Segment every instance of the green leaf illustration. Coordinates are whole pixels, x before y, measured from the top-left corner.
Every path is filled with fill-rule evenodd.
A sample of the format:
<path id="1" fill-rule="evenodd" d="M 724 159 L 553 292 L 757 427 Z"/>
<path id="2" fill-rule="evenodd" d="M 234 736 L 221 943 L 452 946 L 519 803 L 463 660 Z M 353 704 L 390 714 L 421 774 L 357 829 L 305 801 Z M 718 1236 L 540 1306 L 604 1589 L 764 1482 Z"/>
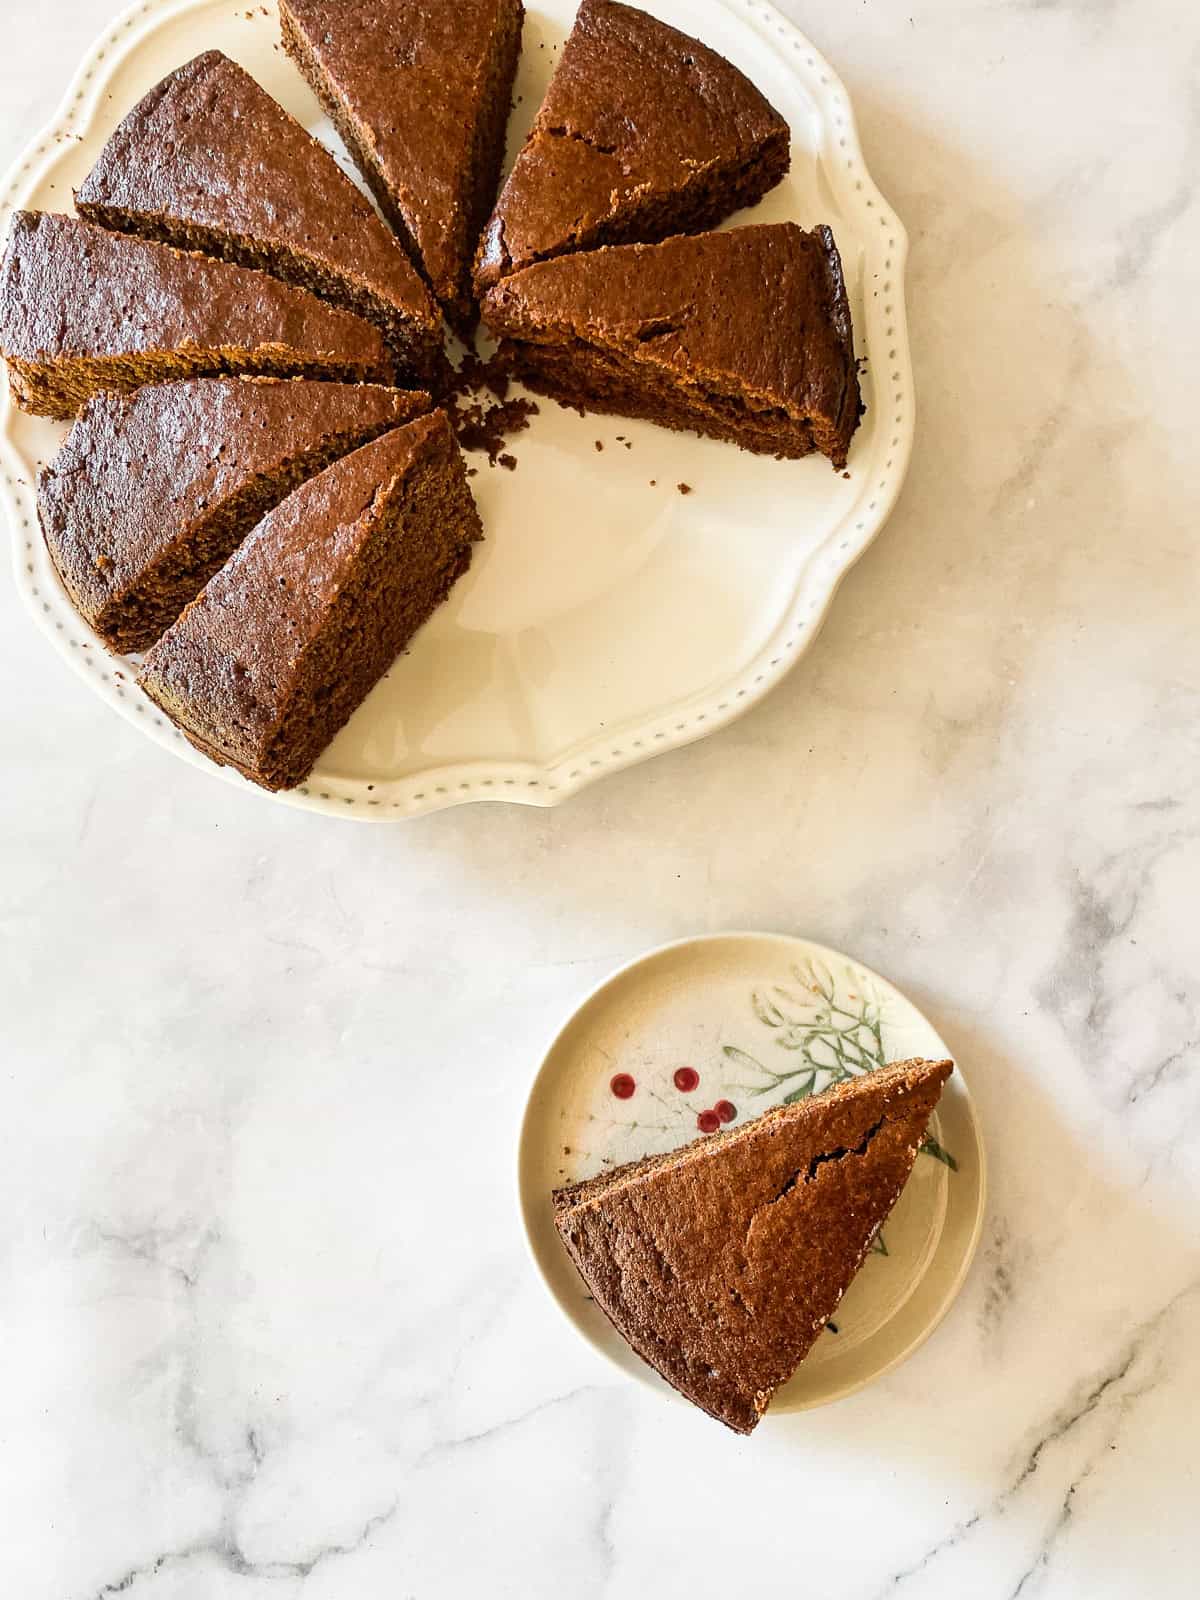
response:
<path id="1" fill-rule="evenodd" d="M 756 990 L 751 993 L 751 1001 L 752 1007 L 759 1020 L 769 1027 L 776 1028 L 784 1025 L 786 1020 L 779 1008 L 770 1001 L 766 999 Z"/>
<path id="2" fill-rule="evenodd" d="M 815 1080 L 815 1072 L 810 1072 L 801 1080 L 800 1084 L 784 1097 L 782 1104 L 791 1104 L 807 1098 L 813 1091 Z"/>
<path id="3" fill-rule="evenodd" d="M 919 1152 L 930 1156 L 946 1165 L 950 1170 L 955 1172 L 959 1171 L 957 1159 L 927 1133 L 919 1149 Z"/>

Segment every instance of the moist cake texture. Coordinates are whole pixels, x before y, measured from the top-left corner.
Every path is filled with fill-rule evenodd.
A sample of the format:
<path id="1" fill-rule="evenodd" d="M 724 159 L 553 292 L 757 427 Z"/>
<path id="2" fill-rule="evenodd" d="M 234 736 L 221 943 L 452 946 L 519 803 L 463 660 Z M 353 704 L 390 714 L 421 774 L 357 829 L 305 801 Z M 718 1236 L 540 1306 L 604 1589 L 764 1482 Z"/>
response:
<path id="1" fill-rule="evenodd" d="M 469 337 L 477 318 L 470 273 L 477 240 L 496 195 L 523 19 L 522 0 L 280 0 L 283 43 L 318 96 L 384 211 L 457 332 Z"/>
<path id="2" fill-rule="evenodd" d="M 870 1245 L 905 1184 L 952 1063 L 911 1060 L 885 1067 L 666 1155 L 631 1163 L 554 1193 L 555 1225 L 595 1302 L 633 1349 L 683 1395 L 737 1432 L 750 1433 L 775 1393 L 804 1359 L 862 1264 Z"/>
<path id="3" fill-rule="evenodd" d="M 90 400 L 38 484 L 39 517 L 50 556 L 78 611 L 114 652 L 145 651 L 196 595 L 254 525 L 300 483 L 338 458 L 429 409 L 428 394 L 377 387 L 290 379 L 197 379 L 144 387 L 132 395 L 104 392 Z"/>
<path id="4" fill-rule="evenodd" d="M 828 227 L 805 231 L 790 222 L 675 238 L 658 244 L 611 247 L 541 262 L 499 282 L 484 298 L 482 315 L 501 342 L 501 358 L 533 389 L 580 409 L 632 416 L 730 441 L 756 453 L 796 458 L 818 449 L 843 468 L 861 410 L 850 313 L 838 251 Z"/>
<path id="5" fill-rule="evenodd" d="M 751 205 L 785 176 L 790 160 L 790 129 L 756 87 L 733 65 L 708 47 L 640 10 L 611 0 L 583 0 L 538 115 L 499 197 L 480 244 L 475 276 L 480 294 L 509 273 L 564 252 L 626 242 L 649 241 L 712 227 L 738 208 Z"/>
<path id="6" fill-rule="evenodd" d="M 219 51 L 211 49 L 178 68 L 148 93 L 120 123 L 74 197 L 80 215 L 97 224 L 274 274 L 376 324 L 384 333 L 406 378 L 431 381 L 441 363 L 440 320 L 431 298 L 397 240 L 328 152 L 243 69 Z"/>
<path id="7" fill-rule="evenodd" d="M 445 411 L 438 411 L 387 433 L 310 479 L 268 514 L 147 654 L 138 682 L 199 750 L 268 789 L 286 789 L 302 782 L 315 760 L 469 564 L 473 542 L 483 536 L 462 460 Z"/>
<path id="8" fill-rule="evenodd" d="M 106 230 L 61 214 L 16 212 L 0 265 L 0 355 L 7 361 L 14 397 L 25 410 L 67 420 L 100 390 L 130 391 L 148 383 L 199 376 L 246 374 L 387 382 L 393 364 L 376 327 L 264 274 Z"/>

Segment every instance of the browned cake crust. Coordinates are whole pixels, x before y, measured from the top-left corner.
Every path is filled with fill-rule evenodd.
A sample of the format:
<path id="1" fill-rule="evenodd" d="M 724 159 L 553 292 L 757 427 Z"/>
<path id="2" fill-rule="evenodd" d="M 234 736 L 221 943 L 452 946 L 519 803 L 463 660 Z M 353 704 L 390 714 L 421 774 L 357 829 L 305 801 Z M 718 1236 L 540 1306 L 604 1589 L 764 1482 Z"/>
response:
<path id="1" fill-rule="evenodd" d="M 183 65 L 152 89 L 121 122 L 75 196 L 79 214 L 98 224 L 272 273 L 376 324 L 385 334 L 404 375 L 419 382 L 433 379 L 441 359 L 440 320 L 432 299 L 393 235 L 327 151 L 237 64 L 213 49 Z"/>
<path id="2" fill-rule="evenodd" d="M 863 1262 L 872 1239 L 900 1196 L 952 1063 L 912 1060 L 888 1066 L 674 1152 L 634 1162 L 554 1193 L 555 1223 L 564 1244 L 599 1307 L 634 1350 L 682 1394 L 737 1432 L 750 1433 L 774 1394 L 802 1362 Z"/>
<path id="3" fill-rule="evenodd" d="M 145 650 L 169 626 L 258 521 L 300 483 L 341 456 L 429 409 L 430 397 L 423 392 L 302 380 L 230 378 L 193 380 L 145 387 L 130 396 L 106 391 L 88 402 L 61 449 L 39 479 L 39 516 L 48 551 L 76 607 L 110 649 L 120 653 Z"/>
<path id="4" fill-rule="evenodd" d="M 316 758 L 469 565 L 473 541 L 483 537 L 464 464 L 444 410 L 395 429 L 312 477 L 270 513 L 146 655 L 139 682 L 198 749 L 270 790 L 292 787 L 303 780 Z"/>
<path id="5" fill-rule="evenodd" d="M 468 338 L 478 318 L 470 279 L 473 251 L 495 196 L 504 150 L 505 130 L 520 47 L 523 12 L 522 0 L 280 0 L 283 44 L 316 92 L 392 224 L 458 332 Z"/>
<path id="6" fill-rule="evenodd" d="M 567 251 L 633 241 L 652 241 L 712 227 L 737 208 L 752 204 L 785 176 L 791 156 L 788 125 L 741 72 L 708 47 L 637 9 L 608 0 L 583 0 L 540 111 L 488 222 L 477 257 L 476 284 L 480 295 L 505 274 Z"/>
<path id="7" fill-rule="evenodd" d="M 539 263 L 501 281 L 483 300 L 483 318 L 502 343 L 501 356 L 529 386 L 571 406 L 632 416 L 730 441 L 756 453 L 796 458 L 818 449 L 842 468 L 861 410 L 850 314 L 838 251 L 828 227 L 806 232 L 790 222 L 675 238 L 658 244 L 613 247 Z"/>
<path id="8" fill-rule="evenodd" d="M 104 389 L 129 391 L 148 383 L 199 376 L 245 374 L 388 381 L 393 367 L 379 330 L 362 320 L 265 275 L 133 237 L 121 236 L 67 216 L 17 211 L 0 264 L 0 353 L 7 362 L 14 396 L 23 409 L 66 420 L 73 417 L 90 396 Z"/>

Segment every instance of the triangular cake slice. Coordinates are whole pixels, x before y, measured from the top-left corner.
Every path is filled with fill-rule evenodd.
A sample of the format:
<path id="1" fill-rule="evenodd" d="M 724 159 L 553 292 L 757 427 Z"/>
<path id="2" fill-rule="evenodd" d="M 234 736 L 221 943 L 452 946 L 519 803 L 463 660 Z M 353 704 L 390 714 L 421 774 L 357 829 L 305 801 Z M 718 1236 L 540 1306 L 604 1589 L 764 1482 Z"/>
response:
<path id="1" fill-rule="evenodd" d="M 405 376 L 422 382 L 434 378 L 441 360 L 440 320 L 429 294 L 397 240 L 329 153 L 244 70 L 218 50 L 210 50 L 177 69 L 149 92 L 119 125 L 75 196 L 78 213 L 94 223 L 268 272 L 375 323 L 384 333 Z"/>
<path id="2" fill-rule="evenodd" d="M 130 396 L 107 391 L 91 399 L 39 481 L 39 515 L 49 554 L 76 607 L 109 648 L 119 653 L 145 650 L 169 626 L 261 518 L 308 477 L 390 429 L 430 409 L 425 392 L 304 380 L 216 378 L 146 386 Z"/>
<path id="3" fill-rule="evenodd" d="M 883 1068 L 667 1155 L 643 1159 L 555 1193 L 555 1226 L 595 1301 L 636 1353 L 686 1397 L 737 1432 L 751 1433 L 775 1393 L 806 1356 L 858 1270 L 876 1233 L 901 1194 L 952 1063 L 910 1060 Z"/>
<path id="4" fill-rule="evenodd" d="M 268 514 L 146 655 L 139 683 L 199 750 L 270 790 L 300 783 L 325 747 L 469 565 L 473 542 L 483 536 L 462 457 L 445 411 L 438 411 L 387 433 L 311 478 Z"/>
<path id="5" fill-rule="evenodd" d="M 280 0 L 282 42 L 318 96 L 381 206 L 458 332 L 468 337 L 477 319 L 471 284 L 472 262 L 478 238 L 496 195 L 523 22 L 522 0 L 461 0 L 433 5 L 405 0 Z"/>
<path id="6" fill-rule="evenodd" d="M 67 420 L 95 393 L 108 389 L 128 392 L 148 383 L 205 375 L 247 374 L 387 382 L 393 368 L 381 334 L 373 325 L 264 274 L 106 230 L 61 214 L 16 212 L 0 266 L 0 355 L 7 361 L 14 397 L 25 410 Z"/>
<path id="7" fill-rule="evenodd" d="M 501 193 L 481 241 L 476 272 L 480 292 L 511 271 L 572 250 L 633 241 L 649 241 L 712 227 L 738 208 L 752 204 L 784 177 L 790 161 L 790 132 L 784 120 L 739 70 L 713 50 L 640 10 L 608 0 L 583 0 L 538 115 Z"/>
<path id="8" fill-rule="evenodd" d="M 850 312 L 838 252 L 828 227 L 805 231 L 790 222 L 675 238 L 658 244 L 613 247 L 539 263 L 501 281 L 483 300 L 483 318 L 502 343 L 501 357 L 531 387 L 570 406 L 636 417 L 730 441 L 756 453 L 796 458 L 817 449 L 842 468 L 861 409 Z"/>

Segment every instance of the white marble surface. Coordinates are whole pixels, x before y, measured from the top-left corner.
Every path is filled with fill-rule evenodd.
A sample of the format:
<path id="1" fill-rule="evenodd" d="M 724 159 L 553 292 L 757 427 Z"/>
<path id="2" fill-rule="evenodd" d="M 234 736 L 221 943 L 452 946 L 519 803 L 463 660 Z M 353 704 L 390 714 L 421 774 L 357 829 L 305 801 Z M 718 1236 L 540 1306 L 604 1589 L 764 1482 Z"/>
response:
<path id="1" fill-rule="evenodd" d="M 0 796 L 0 1593 L 22 1600 L 632 1596 L 1195 1597 L 1200 1550 L 1194 1426 L 1200 1405 L 1200 1009 L 1197 581 L 1195 404 L 1200 32 L 1190 0 L 808 0 L 790 7 L 851 87 L 872 169 L 913 233 L 910 305 L 921 399 L 918 455 L 897 515 L 844 587 L 824 635 L 781 690 L 731 731 L 605 783 L 556 812 L 476 807 L 401 826 L 349 827 L 279 808 L 193 772 L 102 711 L 35 635 L 7 583 L 0 588 L 6 762 Z M 728 925 L 792 929 L 847 949 L 889 974 L 928 1011 L 967 1066 L 991 1145 L 992 1201 L 981 1259 L 948 1322 L 908 1365 L 854 1400 L 766 1425 L 746 1443 L 601 1366 L 555 1313 L 523 1254 L 512 1187 L 516 1125 L 533 1064 L 558 1016 L 610 967 L 661 939 Z M 112 0 L 5 7 L 0 74 L 0 160 L 41 126 Z"/>

